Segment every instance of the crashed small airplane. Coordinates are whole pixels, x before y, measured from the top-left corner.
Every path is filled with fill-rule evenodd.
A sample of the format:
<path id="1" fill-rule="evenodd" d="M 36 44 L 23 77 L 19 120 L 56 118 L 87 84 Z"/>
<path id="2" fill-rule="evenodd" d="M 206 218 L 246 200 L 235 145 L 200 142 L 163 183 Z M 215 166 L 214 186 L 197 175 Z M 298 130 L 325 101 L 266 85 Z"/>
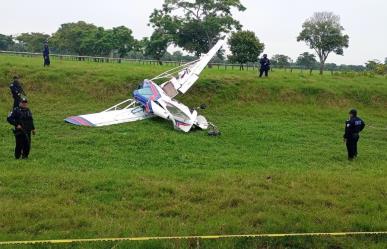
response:
<path id="1" fill-rule="evenodd" d="M 224 40 L 220 40 L 207 54 L 203 54 L 200 59 L 175 68 L 167 71 L 150 80 L 145 80 L 139 88 L 133 92 L 133 99 L 128 99 L 104 111 L 97 113 L 70 117 L 65 119 L 66 122 L 76 125 L 98 127 L 137 121 L 157 116 L 172 122 L 175 129 L 188 132 L 193 128 L 197 127 L 204 130 L 211 128 L 209 135 L 218 135 L 219 133 L 214 125 L 208 121 L 204 116 L 198 114 L 197 110 L 191 109 L 174 99 L 179 93 L 184 94 L 188 91 L 199 78 L 200 73 L 202 72 L 210 61 L 224 45 Z M 157 80 L 164 80 L 165 82 L 159 85 L 154 82 Z M 204 109 L 205 105 L 200 107 Z"/>

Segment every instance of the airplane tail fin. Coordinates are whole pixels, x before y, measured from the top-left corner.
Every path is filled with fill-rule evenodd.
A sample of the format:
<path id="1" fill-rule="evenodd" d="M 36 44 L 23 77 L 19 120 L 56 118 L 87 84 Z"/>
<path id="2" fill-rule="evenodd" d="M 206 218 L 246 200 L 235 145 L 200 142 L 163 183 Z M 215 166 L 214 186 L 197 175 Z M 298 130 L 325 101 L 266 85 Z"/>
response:
<path id="1" fill-rule="evenodd" d="M 225 41 L 223 40 L 219 40 L 213 48 L 206 54 L 202 55 L 202 56 L 198 62 L 194 64 L 190 70 L 190 72 L 177 80 L 180 85 L 180 86 L 176 89 L 183 94 L 186 93 L 199 78 L 199 76 L 201 73 L 212 59 L 222 47 L 225 43 Z"/>
<path id="2" fill-rule="evenodd" d="M 176 92 L 174 95 L 177 95 L 177 91 L 183 94 L 187 92 L 199 78 L 199 76 L 206 67 L 211 60 L 224 45 L 226 40 L 219 40 L 216 44 L 207 54 L 203 54 L 200 59 L 197 60 L 178 67 L 165 72 L 152 79 L 153 80 L 167 78 L 170 80 L 160 86 L 163 87 L 172 83 Z"/>

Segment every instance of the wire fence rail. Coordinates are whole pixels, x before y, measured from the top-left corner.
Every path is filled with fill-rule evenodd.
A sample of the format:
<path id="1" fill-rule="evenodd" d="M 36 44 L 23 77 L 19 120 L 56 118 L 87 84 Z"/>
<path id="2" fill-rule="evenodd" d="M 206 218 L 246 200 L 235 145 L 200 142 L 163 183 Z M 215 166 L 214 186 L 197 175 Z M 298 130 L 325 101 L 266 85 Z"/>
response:
<path id="1" fill-rule="evenodd" d="M 50 54 L 50 58 L 56 60 L 89 62 L 104 63 L 127 63 L 148 65 L 161 66 L 163 65 L 168 66 L 180 66 L 190 61 L 163 61 L 144 59 L 122 58 L 108 57 L 88 56 L 72 55 L 54 54 Z M 226 70 L 259 70 L 260 66 L 259 63 L 233 64 L 234 63 L 209 63 L 208 67 L 211 68 Z M 276 70 L 279 69 L 291 72 L 296 71 L 312 73 L 315 69 L 311 69 L 300 66 L 291 65 L 293 66 L 281 67 L 272 66 L 272 70 Z M 0 54 L 13 56 L 30 57 L 42 57 L 42 53 L 23 52 L 11 51 L 0 51 Z M 332 74 L 338 70 L 331 70 Z"/>

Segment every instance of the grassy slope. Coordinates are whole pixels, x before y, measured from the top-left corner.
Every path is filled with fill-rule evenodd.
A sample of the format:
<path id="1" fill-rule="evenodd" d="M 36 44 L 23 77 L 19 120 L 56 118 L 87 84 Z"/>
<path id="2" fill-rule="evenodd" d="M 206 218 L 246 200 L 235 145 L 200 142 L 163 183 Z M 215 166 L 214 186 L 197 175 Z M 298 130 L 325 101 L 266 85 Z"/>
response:
<path id="1" fill-rule="evenodd" d="M 81 237 L 137 236 L 251 233 L 355 231 L 387 230 L 387 153 L 386 109 L 387 105 L 387 79 L 379 77 L 348 75 L 321 76 L 277 71 L 268 79 L 257 79 L 254 72 L 227 71 L 214 69 L 205 71 L 200 81 L 181 101 L 193 106 L 205 101 L 210 107 L 203 113 L 221 128 L 223 135 L 217 138 L 210 138 L 200 131 L 188 134 L 173 131 L 170 124 L 162 120 L 153 120 L 96 129 L 70 126 L 63 123 L 63 118 L 71 115 L 98 111 L 126 98 L 141 80 L 166 70 L 166 67 L 145 67 L 141 65 L 95 64 L 72 62 L 54 62 L 51 69 L 42 69 L 40 60 L 0 56 L 0 110 L 4 119 L 11 102 L 7 87 L 9 79 L 16 73 L 22 76 L 35 116 L 38 135 L 34 138 L 31 159 L 27 162 L 12 160 L 13 140 L 9 125 L 0 122 L 0 240 Z M 215 242 L 205 242 L 204 247 L 246 247 L 269 244 L 276 248 L 291 246 L 299 248 L 334 246 L 349 248 L 365 245 L 376 248 L 385 248 L 386 238 L 339 239 L 234 240 Z M 342 127 L 348 108 L 357 106 L 369 126 L 364 133 L 360 145 L 360 158 L 354 163 L 347 163 L 342 138 Z M 179 247 L 187 244 L 138 243 L 138 246 Z M 107 246 L 103 243 L 94 246 Z"/>

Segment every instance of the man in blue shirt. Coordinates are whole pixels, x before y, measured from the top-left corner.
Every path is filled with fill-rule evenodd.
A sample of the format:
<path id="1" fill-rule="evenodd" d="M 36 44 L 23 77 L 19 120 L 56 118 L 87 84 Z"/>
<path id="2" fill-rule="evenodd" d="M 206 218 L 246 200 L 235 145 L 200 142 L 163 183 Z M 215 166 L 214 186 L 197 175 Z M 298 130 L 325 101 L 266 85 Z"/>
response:
<path id="1" fill-rule="evenodd" d="M 50 66 L 50 60 L 49 53 L 50 55 L 48 44 L 49 43 L 45 43 L 44 46 L 43 54 L 44 62 L 44 67 L 49 66 Z"/>
<path id="2" fill-rule="evenodd" d="M 360 137 L 359 134 L 365 127 L 365 124 L 363 120 L 357 116 L 357 110 L 353 109 L 349 112 L 349 120 L 346 121 L 345 126 L 345 132 L 343 137 L 346 144 L 348 155 L 348 159 L 352 161 L 352 160 L 356 158 L 358 154 L 357 145 L 358 142 Z"/>
<path id="3" fill-rule="evenodd" d="M 13 130 L 15 137 L 16 142 L 15 151 L 15 159 L 20 159 L 20 157 L 23 159 L 28 159 L 31 147 L 31 134 L 35 135 L 35 128 L 32 113 L 28 107 L 28 102 L 26 98 L 22 98 L 19 107 L 14 108 L 12 112 L 8 116 L 7 120 L 10 124 L 14 126 L 14 130 Z"/>
<path id="4" fill-rule="evenodd" d="M 267 56 L 267 54 L 265 54 L 264 53 L 263 58 L 260 59 L 260 72 L 259 77 L 262 77 L 263 75 L 263 73 L 265 73 L 265 77 L 268 77 L 268 71 L 269 73 L 271 63 Z"/>

